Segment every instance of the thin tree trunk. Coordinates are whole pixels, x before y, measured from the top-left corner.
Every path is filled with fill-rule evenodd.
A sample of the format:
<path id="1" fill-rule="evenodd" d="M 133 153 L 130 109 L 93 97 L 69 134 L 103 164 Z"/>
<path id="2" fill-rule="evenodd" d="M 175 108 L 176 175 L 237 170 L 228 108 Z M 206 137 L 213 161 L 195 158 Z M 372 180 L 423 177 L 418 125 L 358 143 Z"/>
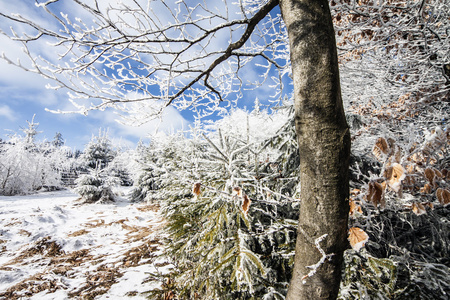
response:
<path id="1" fill-rule="evenodd" d="M 339 290 L 343 253 L 347 245 L 347 238 L 349 179 L 350 135 L 344 112 L 341 96 L 336 45 L 328 0 L 281 0 L 280 5 L 284 21 L 287 27 L 289 38 L 294 87 L 294 94 L 296 114 L 295 120 L 301 160 L 301 204 L 293 275 L 286 299 L 335 299 Z M 310 273 L 312 269 L 307 267 L 316 265 L 323 256 L 318 248 L 322 248 L 326 254 L 334 254 L 317 266 L 317 272 Z M 317 246 L 318 238 L 327 235 Z"/>

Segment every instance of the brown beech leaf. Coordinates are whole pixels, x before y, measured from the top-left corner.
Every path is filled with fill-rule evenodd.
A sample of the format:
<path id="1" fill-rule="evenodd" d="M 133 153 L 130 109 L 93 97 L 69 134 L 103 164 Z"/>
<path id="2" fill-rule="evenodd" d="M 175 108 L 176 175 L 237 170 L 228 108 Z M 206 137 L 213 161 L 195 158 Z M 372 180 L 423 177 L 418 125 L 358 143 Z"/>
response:
<path id="1" fill-rule="evenodd" d="M 382 137 L 378 138 L 373 148 L 372 152 L 377 159 L 381 162 L 383 161 L 384 154 L 385 155 L 387 155 L 389 151 L 389 146 L 386 140 Z"/>
<path id="2" fill-rule="evenodd" d="M 355 200 L 350 200 L 349 203 L 350 208 L 349 213 L 351 217 L 354 217 L 357 213 L 362 214 L 363 212 L 361 206 L 357 204 Z"/>
<path id="3" fill-rule="evenodd" d="M 409 164 L 406 166 L 406 170 L 409 174 L 414 173 L 415 169 L 415 165 L 411 164 Z"/>
<path id="4" fill-rule="evenodd" d="M 438 188 L 436 192 L 436 195 L 439 201 L 442 205 L 447 206 L 449 203 L 450 205 L 450 191 L 447 190 L 442 188 Z"/>
<path id="5" fill-rule="evenodd" d="M 369 237 L 366 232 L 361 229 L 357 227 L 353 227 L 349 229 L 349 234 L 348 239 L 352 248 L 357 251 L 359 251 L 365 244 L 368 241 Z"/>
<path id="6" fill-rule="evenodd" d="M 192 191 L 195 196 L 199 196 L 201 193 L 201 183 L 195 183 L 193 187 L 193 191 Z"/>
<path id="7" fill-rule="evenodd" d="M 427 207 L 431 209 L 432 211 L 434 208 L 434 207 L 433 203 L 429 202 L 423 202 L 425 203 L 421 203 L 425 206 L 423 207 Z"/>
<path id="8" fill-rule="evenodd" d="M 422 193 L 428 194 L 431 193 L 432 188 L 430 184 L 428 183 L 426 183 L 420 190 L 421 194 Z"/>
<path id="9" fill-rule="evenodd" d="M 352 196 L 356 196 L 362 191 L 359 189 L 355 189 L 357 188 L 353 189 L 350 191 L 351 196 L 352 194 Z"/>
<path id="10" fill-rule="evenodd" d="M 412 205 L 412 209 L 413 213 L 419 216 L 420 215 L 426 214 L 426 210 L 424 206 L 420 203 L 413 203 Z"/>
<path id="11" fill-rule="evenodd" d="M 435 174 L 435 177 L 443 178 L 443 175 L 442 174 L 439 170 L 435 169 L 433 170 Z"/>
<path id="12" fill-rule="evenodd" d="M 249 208 L 251 203 L 251 201 L 248 196 L 244 194 L 243 199 L 242 205 L 242 209 L 245 215 L 249 214 L 248 213 Z"/>
<path id="13" fill-rule="evenodd" d="M 442 169 L 441 172 L 443 179 L 449 179 L 450 181 L 450 172 L 446 169 Z"/>
<path id="14" fill-rule="evenodd" d="M 398 193 L 401 189 L 402 185 L 402 181 L 404 180 L 406 176 L 406 172 L 404 168 L 399 164 L 398 163 L 394 163 L 391 167 L 389 167 L 385 170 L 384 175 L 387 180 L 387 183 L 391 189 Z"/>
<path id="15" fill-rule="evenodd" d="M 430 168 L 426 168 L 424 171 L 424 174 L 425 176 L 432 186 L 436 185 L 435 184 L 435 174 L 434 170 Z"/>
<path id="16" fill-rule="evenodd" d="M 368 191 L 366 195 L 366 200 L 372 203 L 376 208 L 379 204 L 381 208 L 385 208 L 384 190 L 383 186 L 379 183 L 374 181 L 370 182 L 369 183 L 369 187 Z"/>
<path id="17" fill-rule="evenodd" d="M 414 162 L 417 166 L 421 166 L 425 164 L 426 163 L 426 159 L 421 151 L 416 153 L 412 154 L 409 159 Z"/>
<path id="18" fill-rule="evenodd" d="M 414 190 L 415 186 L 415 180 L 414 176 L 408 175 L 407 174 L 403 182 L 404 183 L 404 187 L 405 187 L 411 190 Z"/>
<path id="19" fill-rule="evenodd" d="M 403 155 L 402 152 L 401 148 L 398 146 L 396 146 L 394 152 L 395 150 L 395 152 L 392 157 L 393 161 L 397 162 L 395 163 L 400 163 L 402 156 Z"/>

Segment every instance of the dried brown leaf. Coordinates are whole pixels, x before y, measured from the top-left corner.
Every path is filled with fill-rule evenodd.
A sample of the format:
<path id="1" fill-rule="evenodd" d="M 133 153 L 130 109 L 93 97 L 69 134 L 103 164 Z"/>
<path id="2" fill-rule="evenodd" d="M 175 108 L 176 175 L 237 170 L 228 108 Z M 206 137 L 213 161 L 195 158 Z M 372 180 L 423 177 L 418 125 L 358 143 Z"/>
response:
<path id="1" fill-rule="evenodd" d="M 385 207 L 384 190 L 383 186 L 380 183 L 373 181 L 369 183 L 369 188 L 366 196 L 366 200 L 372 203 L 376 208 L 379 204 L 381 208 Z"/>
<path id="2" fill-rule="evenodd" d="M 243 193 L 242 189 L 239 187 L 234 187 L 232 193 L 233 195 L 237 195 L 238 197 L 242 197 Z"/>
<path id="3" fill-rule="evenodd" d="M 412 209 L 413 213 L 419 216 L 420 215 L 426 214 L 426 210 L 424 206 L 420 203 L 413 203 L 412 205 Z"/>
<path id="4" fill-rule="evenodd" d="M 383 157 L 388 154 L 389 148 L 387 141 L 382 137 L 378 138 L 373 148 L 372 152 L 376 158 L 380 161 L 383 161 Z"/>
<path id="5" fill-rule="evenodd" d="M 402 151 L 400 147 L 396 146 L 394 151 L 395 151 L 394 155 L 392 157 L 393 161 L 397 162 L 395 163 L 400 163 L 402 156 Z"/>
<path id="6" fill-rule="evenodd" d="M 437 169 L 433 169 L 434 173 L 435 173 L 435 177 L 443 178 L 443 177 L 442 173 L 438 170 Z"/>
<path id="7" fill-rule="evenodd" d="M 193 187 L 193 193 L 195 196 L 199 196 L 201 193 L 201 183 L 195 183 Z"/>
<path id="8" fill-rule="evenodd" d="M 429 202 L 423 202 L 425 203 L 421 203 L 425 206 L 423 207 L 427 207 L 431 209 L 432 211 L 434 208 L 434 207 L 433 203 Z"/>
<path id="9" fill-rule="evenodd" d="M 249 208 L 251 203 L 251 201 L 247 195 L 245 195 L 243 196 L 242 209 L 245 215 L 249 214 L 248 213 Z"/>
<path id="10" fill-rule="evenodd" d="M 450 204 L 450 191 L 447 190 L 442 188 L 438 188 L 436 192 L 436 195 L 440 203 L 445 206 L 449 204 Z"/>
<path id="11" fill-rule="evenodd" d="M 387 180 L 387 183 L 391 189 L 398 193 L 401 189 L 402 185 L 402 181 L 404 180 L 406 176 L 406 172 L 404 168 L 399 164 L 398 163 L 394 163 L 391 167 L 389 167 L 385 170 L 384 175 Z"/>
<path id="12" fill-rule="evenodd" d="M 435 186 L 435 174 L 434 170 L 430 168 L 427 168 L 424 170 L 424 174 L 425 176 L 432 186 Z"/>
<path id="13" fill-rule="evenodd" d="M 353 189 L 350 191 L 350 194 L 353 196 L 358 196 L 356 195 L 360 194 L 361 190 L 359 189 L 355 189 L 357 188 Z"/>
<path id="14" fill-rule="evenodd" d="M 431 193 L 432 188 L 430 184 L 428 183 L 426 183 L 420 190 L 421 193 L 427 194 Z"/>
<path id="15" fill-rule="evenodd" d="M 353 227 L 349 229 L 349 234 L 348 239 L 352 248 L 357 251 L 359 251 L 365 244 L 368 241 L 369 237 L 366 232 L 361 229 L 357 227 Z"/>
<path id="16" fill-rule="evenodd" d="M 441 172 L 443 179 L 447 179 L 450 180 L 450 172 L 446 169 L 442 169 Z"/>
<path id="17" fill-rule="evenodd" d="M 350 208 L 349 213 L 351 217 L 353 217 L 357 214 L 363 214 L 361 206 L 357 204 L 355 200 L 350 200 L 349 203 Z"/>

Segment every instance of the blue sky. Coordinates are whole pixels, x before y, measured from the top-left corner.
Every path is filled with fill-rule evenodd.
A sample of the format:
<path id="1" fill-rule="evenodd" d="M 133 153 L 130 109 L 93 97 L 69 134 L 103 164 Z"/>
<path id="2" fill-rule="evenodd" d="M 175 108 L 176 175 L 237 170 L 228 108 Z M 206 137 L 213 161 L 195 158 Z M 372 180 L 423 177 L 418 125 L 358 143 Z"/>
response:
<path id="1" fill-rule="evenodd" d="M 79 114 L 57 114 L 46 111 L 46 108 L 54 109 L 65 108 L 67 96 L 65 91 L 57 91 L 45 89 L 46 80 L 35 74 L 27 72 L 0 60 L 0 138 L 7 139 L 7 135 L 15 132 L 22 134 L 20 129 L 27 126 L 27 120 L 31 121 L 35 114 L 35 122 L 39 123 L 38 130 L 43 132 L 38 136 L 39 140 L 52 140 L 57 131 L 62 134 L 67 146 L 82 150 L 89 141 L 93 134 L 97 135 L 100 128 L 108 129 L 110 138 L 116 143 L 124 146 L 133 147 L 139 139 L 149 142 L 148 136 L 158 130 L 169 132 L 178 130 L 187 126 L 191 121 L 186 120 L 179 112 L 169 108 L 162 123 L 156 120 L 138 127 L 124 125 L 117 122 L 118 117 L 113 110 L 99 111 L 92 111 L 86 116 Z M 0 36 L 0 51 L 4 51 L 3 46 L 4 38 Z M 183 114 L 188 117 L 188 113 Z"/>
<path id="2" fill-rule="evenodd" d="M 79 114 L 57 114 L 46 111 L 46 109 L 59 110 L 73 110 L 68 100 L 67 91 L 46 89 L 46 84 L 53 83 L 33 73 L 27 72 L 0 59 L 0 138 L 7 139 L 8 134 L 17 133 L 22 134 L 20 129 L 27 126 L 27 120 L 30 121 L 35 115 L 35 122 L 39 123 L 38 130 L 43 132 L 37 138 L 41 140 L 52 140 L 56 132 L 60 132 L 66 141 L 65 145 L 82 150 L 94 134 L 98 134 L 100 128 L 108 129 L 110 138 L 116 143 L 126 146 L 133 147 L 139 139 L 149 142 L 148 136 L 157 130 L 168 132 L 176 131 L 186 127 L 192 122 L 192 118 L 188 112 L 180 113 L 172 108 L 167 109 L 162 121 L 155 120 L 138 127 L 124 125 L 117 122 L 118 116 L 112 109 L 104 111 L 92 111 L 86 116 Z M 25 0 L 14 1 L 0 0 L 0 5 L 3 11 L 17 12 L 23 15 L 34 15 L 39 11 L 33 1 Z M 13 60 L 20 58 L 22 63 L 26 64 L 27 59 L 23 53 L 21 45 L 0 34 L 0 54 L 4 54 Z M 2 19 L 0 29 L 10 33 L 9 25 Z M 185 117 L 191 119 L 186 121 Z"/>
<path id="3" fill-rule="evenodd" d="M 82 150 L 89 141 L 93 134 L 97 135 L 100 128 L 108 129 L 110 138 L 116 143 L 128 147 L 134 147 L 138 140 L 149 141 L 148 136 L 158 130 L 169 132 L 179 130 L 189 125 L 192 119 L 186 111 L 182 114 L 170 107 L 166 112 L 162 123 L 156 119 L 139 127 L 123 125 L 116 121 L 120 119 L 113 110 L 99 111 L 92 111 L 86 116 L 79 114 L 57 114 L 46 111 L 46 109 L 61 110 L 70 109 L 66 90 L 52 90 L 45 87 L 50 81 L 36 74 L 25 71 L 15 66 L 7 64 L 4 60 L 0 59 L 0 138 L 5 139 L 12 133 L 22 133 L 20 129 L 27 126 L 27 120 L 31 121 L 35 114 L 35 122 L 39 123 L 38 130 L 43 132 L 38 136 L 39 140 L 52 140 L 57 131 L 62 134 L 67 146 Z M 6 36 L 0 35 L 0 54 L 4 53 L 10 57 L 20 57 L 22 52 L 21 45 L 9 40 Z M 1 7 L 4 0 L 0 0 Z M 191 120 L 186 120 L 185 116 Z"/>
<path id="4" fill-rule="evenodd" d="M 58 92 L 46 89 L 42 78 L 9 65 L 0 60 L 0 138 L 7 139 L 7 135 L 15 132 L 22 134 L 20 129 L 27 126 L 27 120 L 31 121 L 35 114 L 35 122 L 39 123 L 38 130 L 43 132 L 38 136 L 39 140 L 52 140 L 57 131 L 62 134 L 67 146 L 82 150 L 85 144 L 89 142 L 93 134 L 98 134 L 100 128 L 108 129 L 110 138 L 115 142 L 124 146 L 133 147 L 139 139 L 149 142 L 148 136 L 156 130 L 162 130 L 168 132 L 175 131 L 187 126 L 190 122 L 183 118 L 181 114 L 172 109 L 166 112 L 165 120 L 161 123 L 156 120 L 138 127 L 123 125 L 116 121 L 118 117 L 113 110 L 102 111 L 92 111 L 86 116 L 79 114 L 57 114 L 46 111 L 46 108 L 56 109 L 64 105 L 66 96 L 64 92 Z"/>
<path id="5" fill-rule="evenodd" d="M 46 109 L 67 111 L 75 110 L 68 100 L 67 90 L 54 90 L 44 88 L 48 84 L 53 85 L 51 81 L 45 79 L 36 74 L 28 72 L 9 64 L 0 59 L 0 138 L 5 139 L 7 135 L 13 132 L 21 133 L 20 129 L 26 126 L 35 114 L 35 122 L 39 123 L 40 139 L 52 140 L 57 132 L 61 133 L 66 141 L 65 145 L 82 150 L 92 136 L 98 134 L 100 128 L 108 129 L 110 138 L 118 145 L 133 147 L 139 139 L 149 142 L 148 136 L 156 131 L 173 132 L 189 126 L 193 121 L 192 113 L 188 111 L 179 112 L 171 107 L 166 109 L 162 121 L 156 120 L 151 121 L 139 127 L 127 126 L 117 122 L 118 116 L 112 109 L 103 111 L 91 111 L 87 116 L 79 114 L 56 114 L 46 111 Z M 18 12 L 24 16 L 34 15 L 43 23 L 52 26 L 49 22 L 34 4 L 34 1 L 26 0 L 11 1 L 7 0 L 0 0 L 0 5 L 3 11 Z M 27 58 L 21 50 L 21 45 L 0 34 L 0 54 L 4 53 L 13 60 L 20 57 L 22 62 L 26 65 Z M 255 98 L 259 98 L 264 104 L 270 89 L 267 85 L 257 91 L 244 92 L 244 97 L 239 105 L 252 108 Z M 254 80 L 261 73 L 254 68 L 247 68 L 240 75 L 247 79 Z M 0 29 L 10 33 L 9 25 L 2 19 L 0 23 Z M 41 42 L 36 49 L 36 53 L 45 53 L 46 46 Z M 71 2 L 60 2 L 64 5 Z M 76 16 L 77 12 L 70 11 Z"/>

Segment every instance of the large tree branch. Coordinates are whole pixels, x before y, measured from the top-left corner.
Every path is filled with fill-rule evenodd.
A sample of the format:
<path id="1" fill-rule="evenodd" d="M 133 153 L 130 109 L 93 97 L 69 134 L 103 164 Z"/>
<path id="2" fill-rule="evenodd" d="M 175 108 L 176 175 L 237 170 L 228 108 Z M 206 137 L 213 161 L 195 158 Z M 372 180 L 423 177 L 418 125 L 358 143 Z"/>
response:
<path id="1" fill-rule="evenodd" d="M 247 21 L 248 25 L 245 31 L 239 40 L 229 45 L 225 52 L 210 65 L 208 69 L 207 69 L 169 99 L 166 105 L 167 106 L 171 105 L 173 101 L 185 92 L 196 83 L 204 77 L 206 77 L 204 81 L 206 86 L 219 96 L 219 99 L 222 99 L 219 93 L 208 83 L 208 79 L 212 71 L 219 65 L 233 55 L 233 51 L 239 49 L 244 46 L 245 42 L 249 39 L 252 33 L 257 25 L 271 10 L 279 4 L 279 0 L 270 0 L 267 4 L 260 9 L 252 18 Z"/>
<path id="2" fill-rule="evenodd" d="M 281 78 L 286 72 L 289 61 L 286 53 L 285 40 L 279 39 L 284 27 L 279 16 L 273 17 L 268 14 L 279 4 L 279 0 L 268 0 L 248 12 L 243 6 L 239 16 L 229 13 L 225 2 L 225 9 L 210 10 L 205 3 L 198 3 L 191 7 L 186 3 L 177 1 L 178 7 L 169 6 L 163 1 L 144 8 L 137 0 L 112 6 L 104 6 L 102 1 L 93 1 L 90 5 L 79 0 L 72 1 L 93 19 L 74 18 L 68 13 L 59 11 L 58 0 L 37 4 L 55 20 L 54 27 L 42 25 L 38 18 L 0 12 L 0 17 L 23 24 L 26 32 L 9 34 L 11 38 L 22 43 L 32 64 L 27 70 L 37 73 L 57 83 L 56 89 L 60 88 L 69 89 L 71 101 L 83 112 L 123 103 L 156 101 L 158 106 L 163 99 L 165 107 L 172 104 L 183 109 L 190 107 L 197 111 L 197 107 L 215 106 L 225 100 L 232 102 L 229 95 L 235 95 L 237 100 L 242 94 L 240 90 L 244 84 L 238 72 L 255 58 L 263 58 L 268 64 L 251 63 L 257 67 L 266 69 L 261 75 L 261 82 L 254 82 L 256 87 L 268 79 L 282 89 Z M 45 39 L 53 45 L 56 51 L 63 50 L 55 56 L 49 51 L 38 54 L 43 47 L 33 47 Z M 8 63 L 27 69 L 27 66 L 3 56 Z M 272 65 L 279 71 L 279 77 L 271 76 Z M 85 107 L 86 99 L 93 99 L 89 107 Z"/>

